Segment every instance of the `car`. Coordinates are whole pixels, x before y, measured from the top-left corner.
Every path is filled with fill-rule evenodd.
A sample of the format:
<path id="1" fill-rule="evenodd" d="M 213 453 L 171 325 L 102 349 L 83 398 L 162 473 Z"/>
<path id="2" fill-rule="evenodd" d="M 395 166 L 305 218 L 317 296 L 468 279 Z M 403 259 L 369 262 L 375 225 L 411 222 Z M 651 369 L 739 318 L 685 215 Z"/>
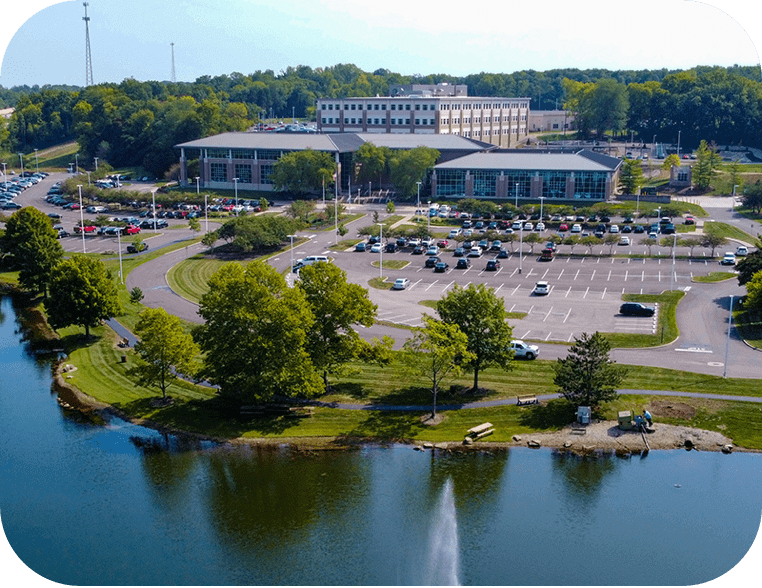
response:
<path id="1" fill-rule="evenodd" d="M 658 233 L 653 231 L 650 231 L 648 235 L 648 238 L 651 239 L 658 239 Z"/>
<path id="2" fill-rule="evenodd" d="M 499 240 L 494 240 L 490 246 L 490 251 L 500 251 L 502 247 L 502 242 Z"/>
<path id="3" fill-rule="evenodd" d="M 477 221 L 474 227 L 477 231 L 481 231 L 484 229 L 484 225 L 483 221 Z"/>
<path id="4" fill-rule="evenodd" d="M 545 246 L 545 249 L 549 249 L 553 251 L 554 253 L 557 249 L 557 244 L 553 241 L 548 241 Z"/>
<path id="5" fill-rule="evenodd" d="M 399 247 L 396 242 L 388 242 L 384 250 L 388 253 L 394 253 L 398 251 Z"/>
<path id="6" fill-rule="evenodd" d="M 123 233 L 123 234 L 128 235 L 132 235 L 137 234 L 141 232 L 141 230 L 139 226 L 133 225 L 131 224 L 124 228 Z"/>
<path id="7" fill-rule="evenodd" d="M 469 250 L 474 246 L 474 243 L 470 240 L 465 240 L 467 241 L 463 241 L 461 245 L 464 249 Z"/>
<path id="8" fill-rule="evenodd" d="M 481 257 L 482 253 L 482 249 L 481 248 L 477 246 L 473 246 L 470 250 L 468 254 L 468 257 Z"/>
<path id="9" fill-rule="evenodd" d="M 554 255 L 554 251 L 553 249 L 545 248 L 541 253 L 539 260 L 542 261 L 550 261 L 552 260 Z"/>
<path id="10" fill-rule="evenodd" d="M 444 239 L 441 239 L 437 241 L 436 245 L 441 248 L 445 248 L 447 247 L 449 243 L 448 240 Z"/>
<path id="11" fill-rule="evenodd" d="M 410 284 L 410 280 L 406 278 L 397 278 L 393 284 L 391 289 L 398 290 L 402 290 L 406 289 L 409 285 Z"/>
<path id="12" fill-rule="evenodd" d="M 443 261 L 439 261 L 434 267 L 434 272 L 441 273 L 446 271 L 449 266 L 450 265 Z"/>
<path id="13" fill-rule="evenodd" d="M 461 229 L 457 228 L 455 228 L 450 231 L 448 235 L 448 238 L 453 239 L 460 235 L 462 231 Z"/>
<path id="14" fill-rule="evenodd" d="M 509 255 L 506 249 L 502 248 L 497 252 L 497 254 L 496 258 L 499 259 L 505 259 L 509 257 Z"/>
<path id="15" fill-rule="evenodd" d="M 408 245 L 408 241 L 405 237 L 401 237 L 396 240 L 396 244 L 398 248 L 403 248 L 407 246 Z"/>
<path id="16" fill-rule="evenodd" d="M 745 246 L 738 246 L 735 253 L 736 256 L 744 256 L 748 255 L 748 248 Z"/>
<path id="17" fill-rule="evenodd" d="M 69 236 L 69 233 L 60 225 L 58 225 L 53 227 L 54 229 L 57 233 L 57 238 L 61 239 L 62 238 Z"/>
<path id="18" fill-rule="evenodd" d="M 371 253 L 380 253 L 382 248 L 382 245 L 379 243 L 375 243 L 371 246 L 371 250 L 370 248 Z"/>
<path id="19" fill-rule="evenodd" d="M 147 220 L 142 221 L 139 225 L 141 229 L 151 229 L 155 228 L 158 229 L 163 228 L 167 228 L 168 224 L 166 220 L 160 219 L 156 220 L 154 228 L 154 223 L 153 219 Z"/>
<path id="20" fill-rule="evenodd" d="M 425 253 L 426 249 L 423 245 L 416 245 L 413 250 L 411 254 L 417 255 L 421 255 Z"/>
<path id="21" fill-rule="evenodd" d="M 611 220 L 610 216 L 604 214 L 599 217 L 600 222 L 605 223 L 609 223 Z"/>
<path id="22" fill-rule="evenodd" d="M 374 245 L 372 244 L 380 243 L 380 237 L 376 236 L 370 236 L 368 242 L 369 245 Z"/>
<path id="23" fill-rule="evenodd" d="M 558 230 L 562 232 L 563 231 L 567 231 L 568 229 L 568 225 L 565 223 L 561 223 Z"/>
<path id="24" fill-rule="evenodd" d="M 539 346 L 527 344 L 521 340 L 513 340 L 510 344 L 511 349 L 514 351 L 514 358 L 521 358 L 529 360 L 535 359 L 539 354 Z"/>
<path id="25" fill-rule="evenodd" d="M 123 228 L 116 226 L 105 226 L 99 228 L 98 233 L 103 236 L 116 236 L 122 232 Z"/>
<path id="26" fill-rule="evenodd" d="M 545 224 L 542 222 L 538 222 L 535 227 L 535 229 L 537 232 L 541 232 L 545 230 Z"/>
<path id="27" fill-rule="evenodd" d="M 622 237 L 621 237 L 618 243 L 618 245 L 623 246 L 628 246 L 630 245 L 630 241 L 629 237 L 624 236 Z"/>
<path id="28" fill-rule="evenodd" d="M 463 234 L 464 237 L 471 237 L 473 234 L 473 230 L 471 229 L 465 229 L 462 234 Z"/>
<path id="29" fill-rule="evenodd" d="M 5 201 L 1 206 L 0 204 L 0 209 L 7 210 L 16 210 L 21 208 L 22 207 L 18 204 L 14 202 L 10 201 Z"/>
<path id="30" fill-rule="evenodd" d="M 488 260 L 485 269 L 485 271 L 495 271 L 499 270 L 501 265 L 499 260 L 495 259 L 491 259 L 493 260 Z"/>
<path id="31" fill-rule="evenodd" d="M 632 216 L 626 215 L 628 216 L 625 216 L 622 222 L 625 224 L 629 224 L 634 222 L 634 220 Z"/>
<path id="32" fill-rule="evenodd" d="M 694 225 L 695 223 L 694 217 L 691 215 L 687 215 L 684 221 L 684 224 L 687 225 Z"/>
<path id="33" fill-rule="evenodd" d="M 640 234 L 645 233 L 645 229 L 644 225 L 640 224 L 636 224 L 633 228 L 633 232 L 637 234 Z"/>
<path id="34" fill-rule="evenodd" d="M 61 215 L 57 213 L 52 213 L 52 212 L 47 214 L 51 219 L 58 220 L 61 218 Z"/>
<path id="35" fill-rule="evenodd" d="M 74 232 L 77 234 L 95 234 L 97 231 L 97 227 L 93 225 L 86 225 L 83 227 L 78 225 L 74 227 Z"/>
<path id="36" fill-rule="evenodd" d="M 472 224 L 470 220 L 465 220 L 462 225 L 462 230 L 469 229 L 472 227 Z M 462 218 L 464 218 L 464 215 L 461 215 Z"/>
<path id="37" fill-rule="evenodd" d="M 454 250 L 453 255 L 455 257 L 463 257 L 466 253 L 465 249 L 463 247 L 459 247 Z"/>
<path id="38" fill-rule="evenodd" d="M 734 253 L 730 252 L 726 252 L 723 257 L 721 261 L 719 263 L 722 265 L 730 265 L 732 266 L 736 264 L 736 258 Z"/>
<path id="39" fill-rule="evenodd" d="M 435 245 L 431 245 L 433 246 L 429 246 L 426 252 L 426 255 L 431 256 L 435 256 L 439 254 L 439 248 Z"/>
<path id="40" fill-rule="evenodd" d="M 532 231 L 533 229 L 533 224 L 530 222 L 525 222 L 523 226 L 523 230 L 528 231 Z"/>
<path id="41" fill-rule="evenodd" d="M 666 235 L 671 234 L 675 234 L 676 230 L 675 225 L 671 223 L 666 224 L 661 227 L 661 232 Z"/>
<path id="42" fill-rule="evenodd" d="M 513 231 L 521 230 L 522 226 L 522 225 L 521 221 L 516 221 L 512 223 L 511 228 Z"/>
<path id="43" fill-rule="evenodd" d="M 355 248 L 355 252 L 364 252 L 367 250 L 366 245 L 367 244 L 363 241 L 356 244 Z"/>
<path id="44" fill-rule="evenodd" d="M 469 269 L 471 265 L 471 263 L 469 259 L 465 258 L 460 258 L 456 264 L 455 269 Z"/>
<path id="45" fill-rule="evenodd" d="M 479 241 L 478 246 L 484 251 L 488 249 L 490 245 L 489 241 L 485 239 Z"/>
<path id="46" fill-rule="evenodd" d="M 646 316 L 644 317 L 654 316 L 656 311 L 655 307 L 633 302 L 626 302 L 620 306 L 620 314 L 627 316 Z"/>
<path id="47" fill-rule="evenodd" d="M 615 224 L 611 224 L 609 228 L 609 232 L 612 234 L 614 234 L 619 233 L 619 229 L 618 225 Z"/>
<path id="48" fill-rule="evenodd" d="M 670 217 L 665 216 L 660 218 L 659 224 L 664 225 L 669 224 L 672 222 Z"/>
<path id="49" fill-rule="evenodd" d="M 533 292 L 534 295 L 547 295 L 550 291 L 550 287 L 548 281 L 538 281 L 535 285 Z"/>
<path id="50" fill-rule="evenodd" d="M 127 253 L 138 253 L 144 251 L 148 249 L 148 244 L 144 242 L 140 242 L 137 247 L 135 244 L 129 244 L 126 249 Z"/>
<path id="51" fill-rule="evenodd" d="M 624 225 L 621 229 L 621 233 L 632 233 L 633 231 L 633 227 L 629 225 Z"/>
<path id="52" fill-rule="evenodd" d="M 582 229 L 582 228 L 581 224 L 574 224 L 572 227 L 570 232 L 573 233 L 581 233 Z"/>
<path id="53" fill-rule="evenodd" d="M 434 266 L 441 261 L 439 257 L 435 256 L 432 256 L 427 258 L 425 263 L 425 267 L 430 268 L 436 267 Z"/>

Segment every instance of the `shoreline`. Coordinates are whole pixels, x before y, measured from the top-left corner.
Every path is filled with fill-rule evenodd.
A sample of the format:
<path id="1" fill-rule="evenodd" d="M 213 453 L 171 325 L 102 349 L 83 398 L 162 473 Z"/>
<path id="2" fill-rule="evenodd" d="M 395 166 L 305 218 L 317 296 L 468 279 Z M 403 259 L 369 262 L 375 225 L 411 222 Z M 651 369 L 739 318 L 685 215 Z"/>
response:
<path id="1" fill-rule="evenodd" d="M 718 432 L 686 426 L 657 423 L 652 428 L 653 432 L 645 435 L 648 442 L 647 448 L 640 432 L 619 430 L 617 421 L 607 420 L 594 422 L 582 429 L 568 425 L 557 431 L 543 432 L 534 432 L 524 435 L 514 435 L 510 442 L 491 442 L 485 439 L 467 445 L 458 441 L 438 442 L 375 438 L 349 438 L 332 436 L 320 437 L 283 437 L 277 438 L 247 437 L 221 438 L 173 428 L 150 420 L 131 416 L 82 392 L 64 380 L 62 369 L 64 362 L 57 362 L 54 366 L 54 379 L 53 386 L 64 407 L 84 413 L 94 413 L 105 412 L 136 425 L 153 429 L 160 432 L 223 444 L 274 447 L 287 446 L 296 451 L 340 451 L 357 449 L 369 445 L 405 444 L 416 450 L 436 449 L 450 451 L 468 451 L 501 450 L 517 447 L 542 448 L 560 450 L 582 455 L 605 452 L 622 456 L 638 454 L 652 450 L 656 451 L 681 449 L 698 451 L 762 453 L 762 451 L 738 446 L 729 438 Z"/>

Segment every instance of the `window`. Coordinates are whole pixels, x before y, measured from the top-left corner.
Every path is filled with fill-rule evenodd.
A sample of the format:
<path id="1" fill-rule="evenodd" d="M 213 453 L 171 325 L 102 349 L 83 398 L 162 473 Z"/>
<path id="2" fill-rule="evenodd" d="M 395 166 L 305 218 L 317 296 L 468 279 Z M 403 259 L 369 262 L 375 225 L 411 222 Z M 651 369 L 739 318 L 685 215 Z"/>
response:
<path id="1" fill-rule="evenodd" d="M 410 109 L 410 104 L 406 104 L 405 106 L 405 110 L 409 111 Z"/>
<path id="2" fill-rule="evenodd" d="M 688 180 L 688 175 L 687 171 L 679 171 L 677 175 L 677 181 L 682 182 L 687 182 Z"/>
<path id="3" fill-rule="evenodd" d="M 254 151 L 246 149 L 233 149 L 231 155 L 232 153 L 232 159 L 254 159 Z"/>
<path id="4" fill-rule="evenodd" d="M 415 104 L 415 110 L 420 110 L 420 104 Z"/>
<path id="5" fill-rule="evenodd" d="M 207 149 L 207 157 L 211 159 L 227 159 L 230 152 L 226 149 Z"/>
<path id="6" fill-rule="evenodd" d="M 415 119 L 415 125 L 420 125 L 420 119 Z"/>
<path id="7" fill-rule="evenodd" d="M 211 178 L 210 178 L 212 182 L 227 182 L 227 164 L 223 163 L 213 162 L 210 165 Z"/>
<path id="8" fill-rule="evenodd" d="M 358 105 L 358 110 L 363 110 L 363 105 L 361 104 Z"/>
<path id="9" fill-rule="evenodd" d="M 321 119 L 321 121 L 323 125 L 327 124 L 327 120 L 325 117 Z"/>
<path id="10" fill-rule="evenodd" d="M 251 165 L 241 164 L 235 164 L 235 174 L 239 179 L 239 183 L 248 184 L 252 184 L 252 170 Z"/>
<path id="11" fill-rule="evenodd" d="M 260 184 L 272 184 L 271 175 L 273 171 L 273 166 L 270 164 L 260 165 Z"/>
<path id="12" fill-rule="evenodd" d="M 396 110 L 396 104 L 391 104 L 390 110 L 391 109 L 392 111 Z"/>
<path id="13" fill-rule="evenodd" d="M 350 109 L 352 110 L 355 110 L 356 109 L 356 105 L 354 103 L 350 105 Z"/>
<path id="14" fill-rule="evenodd" d="M 257 151 L 257 159 L 262 160 L 271 160 L 273 161 L 279 159 L 282 153 L 278 150 L 265 150 L 261 149 Z"/>

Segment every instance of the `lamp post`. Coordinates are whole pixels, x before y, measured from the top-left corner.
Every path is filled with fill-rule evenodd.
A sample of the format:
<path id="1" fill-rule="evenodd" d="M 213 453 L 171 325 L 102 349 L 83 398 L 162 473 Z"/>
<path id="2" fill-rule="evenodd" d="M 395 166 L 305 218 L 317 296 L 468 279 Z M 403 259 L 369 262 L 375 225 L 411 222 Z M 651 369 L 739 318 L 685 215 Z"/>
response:
<path id="1" fill-rule="evenodd" d="M 91 184 L 91 172 L 89 171 L 87 171 L 88 179 L 88 186 L 92 185 Z"/>
<path id="2" fill-rule="evenodd" d="M 541 206 L 540 215 L 540 221 L 542 224 L 543 220 L 543 205 L 544 197 L 539 197 L 540 202 Z"/>
<path id="3" fill-rule="evenodd" d="M 730 301 L 730 306 L 728 324 L 728 328 L 726 342 L 726 350 L 725 357 L 723 374 L 723 378 L 727 378 L 727 368 L 729 357 L 729 349 L 730 333 L 732 329 L 733 313 L 734 298 L 731 294 Z"/>
<path id="4" fill-rule="evenodd" d="M 738 185 L 734 185 L 733 187 L 732 196 L 733 198 L 731 208 L 735 208 L 736 204 L 735 196 L 736 194 L 736 188 L 740 186 Z"/>
<path id="5" fill-rule="evenodd" d="M 383 235 L 383 223 L 377 223 L 380 228 L 379 243 L 380 247 L 379 252 L 379 258 L 380 278 L 383 279 L 383 245 L 382 241 Z"/>
<path id="6" fill-rule="evenodd" d="M 200 196 L 200 185 L 199 183 L 200 177 L 196 176 L 195 178 L 197 186 L 197 196 Z"/>
<path id="7" fill-rule="evenodd" d="M 519 263 L 519 274 L 521 275 L 522 271 L 523 251 L 523 236 L 524 224 L 522 221 L 521 225 L 520 234 L 520 240 Z"/>
<path id="8" fill-rule="evenodd" d="M 7 190 L 7 177 L 6 166 L 6 162 L 3 162 L 2 164 L 3 168 L 4 184 L 4 189 Z"/>
<path id="9" fill-rule="evenodd" d="M 205 194 L 205 203 L 204 207 L 205 213 L 205 234 L 208 233 L 208 194 Z"/>
<path id="10" fill-rule="evenodd" d="M 83 216 L 82 197 L 82 185 L 78 185 L 80 213 L 81 219 L 80 225 L 82 238 L 83 250 L 83 254 L 86 253 L 85 237 L 84 220 Z"/>
<path id="11" fill-rule="evenodd" d="M 416 182 L 417 186 L 417 208 L 416 215 L 420 209 L 420 191 L 421 183 L 423 182 L 418 181 Z"/>
<path id="12" fill-rule="evenodd" d="M 237 186 L 239 179 L 239 178 L 235 177 L 237 178 L 233 178 L 235 191 L 235 211 L 237 217 L 238 215 L 238 191 Z"/>
<path id="13" fill-rule="evenodd" d="M 294 239 L 295 235 L 293 234 L 288 235 L 291 241 L 291 252 L 290 250 L 291 264 L 289 274 L 291 285 L 293 288 L 293 279 L 292 275 L 294 271 Z"/>
<path id="14" fill-rule="evenodd" d="M 430 212 L 431 206 L 431 202 L 427 200 L 428 209 L 429 209 L 427 213 L 427 232 L 430 236 L 430 222 L 431 216 Z"/>
<path id="15" fill-rule="evenodd" d="M 677 235 L 676 231 L 673 235 L 672 259 L 672 268 L 670 280 L 670 291 L 674 290 L 673 289 L 673 282 L 675 278 L 675 257 L 676 241 Z"/>
<path id="16" fill-rule="evenodd" d="M 76 171 L 77 175 L 79 173 L 78 168 L 78 153 L 75 153 L 75 163 Z"/>
<path id="17" fill-rule="evenodd" d="M 23 154 L 21 153 L 19 153 L 20 163 L 21 172 L 21 176 L 22 178 L 24 174 L 23 159 Z"/>
<path id="18" fill-rule="evenodd" d="M 519 185 L 518 181 L 515 185 L 515 206 L 518 211 L 518 195 L 519 189 Z"/>
<path id="19" fill-rule="evenodd" d="M 38 149 L 35 148 L 34 150 L 35 154 L 36 170 L 37 173 L 39 173 L 38 156 Z"/>
<path id="20" fill-rule="evenodd" d="M 95 169 L 96 173 L 98 170 L 98 157 L 94 157 Z"/>
<path id="21" fill-rule="evenodd" d="M 119 258 L 120 266 L 119 277 L 120 275 L 120 283 L 124 284 L 123 273 L 122 253 L 121 246 L 121 229 L 117 231 L 118 241 Z"/>
<path id="22" fill-rule="evenodd" d="M 153 228 L 155 234 L 157 231 L 157 226 L 156 215 L 155 194 L 156 190 L 155 189 L 151 191 L 152 195 L 152 199 L 153 221 Z"/>
<path id="23" fill-rule="evenodd" d="M 680 157 L 680 146 L 681 134 L 681 130 L 678 131 L 678 137 L 677 152 L 678 160 Z"/>
<path id="24" fill-rule="evenodd" d="M 636 219 L 639 215 L 639 203 L 640 189 L 638 189 L 638 192 L 636 196 Z"/>

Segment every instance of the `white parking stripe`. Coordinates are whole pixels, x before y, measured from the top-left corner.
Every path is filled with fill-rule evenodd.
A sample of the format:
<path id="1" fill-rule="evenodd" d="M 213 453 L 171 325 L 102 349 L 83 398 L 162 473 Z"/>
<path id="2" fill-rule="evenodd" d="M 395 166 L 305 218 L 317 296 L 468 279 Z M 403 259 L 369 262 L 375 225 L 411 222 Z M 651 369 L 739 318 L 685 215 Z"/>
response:
<path id="1" fill-rule="evenodd" d="M 607 289 L 608 288 L 604 288 L 604 290 L 602 294 L 602 299 L 604 299 Z"/>
<path id="2" fill-rule="evenodd" d="M 608 274 L 607 281 L 610 281 L 612 271 L 610 270 Z"/>
<path id="3" fill-rule="evenodd" d="M 497 294 L 497 293 L 504 285 L 502 282 L 497 288 L 495 291 L 495 294 Z"/>
<path id="4" fill-rule="evenodd" d="M 565 296 L 565 297 L 569 297 L 568 296 L 572 289 L 571 286 L 570 286 Z"/>
<path id="5" fill-rule="evenodd" d="M 627 281 L 629 272 L 629 270 L 626 270 L 624 280 Z"/>
<path id="6" fill-rule="evenodd" d="M 438 283 L 438 280 L 435 280 L 432 284 L 427 287 L 426 290 L 427 291 L 436 284 Z"/>
<path id="7" fill-rule="evenodd" d="M 563 321 L 564 325 L 565 324 L 569 317 L 571 313 L 572 309 L 570 308 L 565 317 Z"/>
<path id="8" fill-rule="evenodd" d="M 575 275 L 574 280 L 576 280 L 579 274 L 580 270 L 578 269 Z"/>
<path id="9" fill-rule="evenodd" d="M 593 270 L 593 272 L 591 276 L 591 281 L 593 281 L 595 276 L 596 270 Z"/>
<path id="10" fill-rule="evenodd" d="M 560 279 L 564 272 L 564 269 L 562 269 L 560 273 L 556 279 Z"/>
<path id="11" fill-rule="evenodd" d="M 551 315 L 553 307 L 552 306 L 545 316 L 543 320 L 543 322 L 546 322 L 549 316 Z"/>
<path id="12" fill-rule="evenodd" d="M 583 299 L 586 298 L 587 294 L 588 293 L 590 288 L 588 287 L 586 290 L 584 296 L 583 294 Z"/>
<path id="13" fill-rule="evenodd" d="M 518 285 L 513 291 L 511 294 L 512 295 L 516 293 L 516 291 L 518 291 L 520 287 L 520 285 Z"/>

